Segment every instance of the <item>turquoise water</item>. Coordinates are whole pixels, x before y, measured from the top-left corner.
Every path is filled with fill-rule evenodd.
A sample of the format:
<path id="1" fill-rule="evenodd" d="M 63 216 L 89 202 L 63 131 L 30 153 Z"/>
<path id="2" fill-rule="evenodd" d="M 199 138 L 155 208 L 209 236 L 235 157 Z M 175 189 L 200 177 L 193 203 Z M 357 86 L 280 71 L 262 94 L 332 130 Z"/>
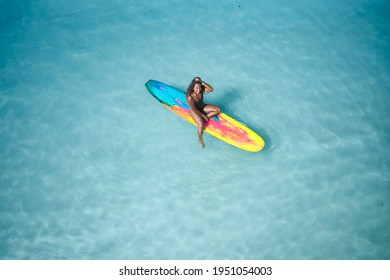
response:
<path id="1" fill-rule="evenodd" d="M 182 1 L 176 0 L 152 1 L 5 1 L 0 1 L 0 259 L 390 259 L 390 2 L 385 0 L 293 1 Z M 219 105 L 223 111 L 240 120 L 264 137 L 267 147 L 260 153 L 246 153 L 205 134 L 206 149 L 200 149 L 197 143 L 196 129 L 161 106 L 145 89 L 144 82 L 155 79 L 185 90 L 194 76 L 200 76 L 216 90 L 206 97 L 207 102 Z"/>

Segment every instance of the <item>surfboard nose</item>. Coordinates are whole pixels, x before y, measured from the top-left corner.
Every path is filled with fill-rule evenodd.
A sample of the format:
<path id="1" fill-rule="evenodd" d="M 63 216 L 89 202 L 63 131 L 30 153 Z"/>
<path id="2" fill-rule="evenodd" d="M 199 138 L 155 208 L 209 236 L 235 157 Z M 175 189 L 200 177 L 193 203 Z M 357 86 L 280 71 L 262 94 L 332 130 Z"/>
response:
<path id="1" fill-rule="evenodd" d="M 144 85 L 148 88 L 152 87 L 157 89 L 159 90 L 163 90 L 164 88 L 164 84 L 162 84 L 162 83 L 155 80 L 150 80 Z"/>

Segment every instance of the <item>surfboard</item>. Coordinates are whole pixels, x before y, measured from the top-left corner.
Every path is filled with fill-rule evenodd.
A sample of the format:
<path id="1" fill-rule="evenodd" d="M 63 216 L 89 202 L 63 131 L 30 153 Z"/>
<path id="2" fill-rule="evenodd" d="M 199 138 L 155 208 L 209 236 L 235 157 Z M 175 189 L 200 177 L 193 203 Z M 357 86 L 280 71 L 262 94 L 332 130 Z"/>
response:
<path id="1" fill-rule="evenodd" d="M 222 112 L 219 115 L 212 118 L 205 123 L 205 132 L 229 144 L 246 151 L 253 152 L 258 152 L 262 150 L 265 144 L 262 138 L 252 130 L 243 124 Z M 154 97 L 166 107 L 179 116 L 190 123 L 196 126 L 195 122 L 189 114 L 189 107 L 186 101 L 186 96 L 184 92 L 161 82 L 153 80 L 149 80 L 145 85 L 148 90 L 151 94 Z"/>

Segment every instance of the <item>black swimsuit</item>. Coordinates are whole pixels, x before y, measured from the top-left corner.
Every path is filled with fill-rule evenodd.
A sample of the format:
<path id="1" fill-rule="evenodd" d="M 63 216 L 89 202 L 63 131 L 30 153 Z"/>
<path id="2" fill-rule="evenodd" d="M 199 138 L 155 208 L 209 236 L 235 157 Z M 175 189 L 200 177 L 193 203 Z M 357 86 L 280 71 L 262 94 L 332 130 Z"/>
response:
<path id="1" fill-rule="evenodd" d="M 203 101 L 202 99 L 198 101 L 192 96 L 191 96 L 194 101 L 194 104 L 195 106 L 200 112 L 205 113 L 204 110 L 204 109 L 206 105 Z"/>

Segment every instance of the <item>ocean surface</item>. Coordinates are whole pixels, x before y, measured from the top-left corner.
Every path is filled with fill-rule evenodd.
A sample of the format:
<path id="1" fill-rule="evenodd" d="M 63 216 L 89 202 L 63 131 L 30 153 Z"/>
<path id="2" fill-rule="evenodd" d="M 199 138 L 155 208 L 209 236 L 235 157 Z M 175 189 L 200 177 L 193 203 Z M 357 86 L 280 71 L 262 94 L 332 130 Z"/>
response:
<path id="1" fill-rule="evenodd" d="M 0 0 L 0 259 L 359 259 L 390 259 L 390 2 L 383 0 L 279 0 L 234 0 L 202 1 L 198 0 L 126 1 L 55 0 L 27 1 Z M 166 109 L 149 94 L 144 85 L 151 78 L 185 90 L 194 76 L 199 76 L 214 87 L 214 92 L 204 97 L 206 102 L 220 106 L 222 111 L 243 122 L 263 137 L 267 146 L 257 153 L 244 152 L 205 133 L 205 150 L 198 146 L 196 129 Z"/>

